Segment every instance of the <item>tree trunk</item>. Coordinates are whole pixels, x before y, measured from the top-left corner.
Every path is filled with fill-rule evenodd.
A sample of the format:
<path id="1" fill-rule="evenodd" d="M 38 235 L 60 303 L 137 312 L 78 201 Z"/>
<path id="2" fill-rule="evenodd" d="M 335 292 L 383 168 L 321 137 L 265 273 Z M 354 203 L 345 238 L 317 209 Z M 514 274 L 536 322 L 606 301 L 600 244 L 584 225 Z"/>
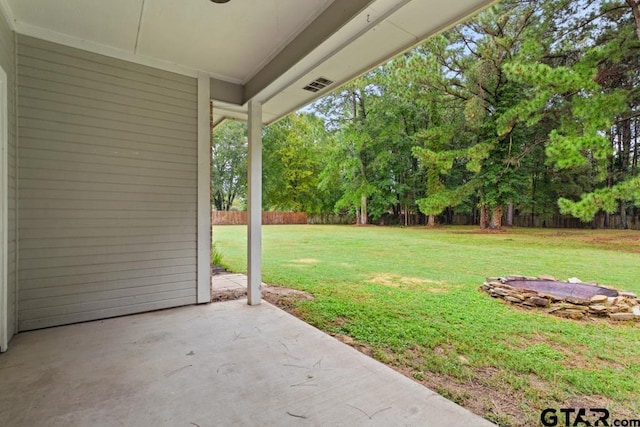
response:
<path id="1" fill-rule="evenodd" d="M 486 205 L 481 205 L 480 208 L 480 219 L 479 224 L 481 229 L 485 229 L 489 228 L 489 223 L 490 219 L 488 209 Z"/>
<path id="2" fill-rule="evenodd" d="M 532 175 L 532 184 L 531 205 L 531 211 L 530 215 L 531 221 L 531 225 L 533 228 L 535 221 L 535 214 L 536 200 L 536 196 L 537 178 L 535 173 L 533 174 Z"/>
<path id="3" fill-rule="evenodd" d="M 639 148 L 638 139 L 638 132 L 639 134 L 638 125 L 638 121 L 634 119 L 634 134 L 633 141 L 634 139 L 633 148 L 633 153 L 632 157 L 631 164 L 632 173 L 636 171 L 638 166 L 638 146 Z"/>
<path id="4" fill-rule="evenodd" d="M 502 229 L 502 225 L 503 207 L 502 205 L 499 205 L 491 211 L 491 219 L 489 227 L 492 229 L 498 230 Z"/>
<path id="5" fill-rule="evenodd" d="M 360 214 L 361 225 L 364 225 L 368 224 L 367 200 L 367 196 L 363 194 L 361 197 L 361 216 Z"/>
<path id="6" fill-rule="evenodd" d="M 640 0 L 626 0 L 626 2 L 629 6 L 631 8 L 635 23 L 636 29 L 636 34 L 640 41 Z"/>
<path id="7" fill-rule="evenodd" d="M 620 215 L 621 223 L 620 225 L 622 229 L 628 229 L 629 227 L 627 216 L 627 205 L 625 201 L 621 199 L 620 204 Z"/>
<path id="8" fill-rule="evenodd" d="M 435 227 L 437 224 L 437 218 L 436 216 L 431 214 L 432 215 L 428 215 L 427 227 Z"/>
<path id="9" fill-rule="evenodd" d="M 506 225 L 510 227 L 514 226 L 513 225 L 514 211 L 514 207 L 513 202 L 509 202 L 507 208 L 507 217 L 506 219 L 507 223 Z"/>

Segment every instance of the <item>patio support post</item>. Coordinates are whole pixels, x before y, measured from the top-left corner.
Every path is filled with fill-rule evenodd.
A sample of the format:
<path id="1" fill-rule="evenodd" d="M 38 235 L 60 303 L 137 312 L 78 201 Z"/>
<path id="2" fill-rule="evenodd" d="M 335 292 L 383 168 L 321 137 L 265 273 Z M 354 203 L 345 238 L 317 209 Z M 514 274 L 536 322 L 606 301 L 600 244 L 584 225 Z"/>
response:
<path id="1" fill-rule="evenodd" d="M 262 105 L 260 101 L 250 100 L 248 106 L 248 259 L 247 301 L 249 305 L 257 305 L 261 303 L 261 261 L 262 191 Z"/>
<path id="2" fill-rule="evenodd" d="M 197 133 L 198 137 L 197 196 L 197 303 L 211 303 L 211 179 L 211 139 L 210 116 L 210 80 L 208 75 L 201 72 L 198 76 L 198 96 Z"/>

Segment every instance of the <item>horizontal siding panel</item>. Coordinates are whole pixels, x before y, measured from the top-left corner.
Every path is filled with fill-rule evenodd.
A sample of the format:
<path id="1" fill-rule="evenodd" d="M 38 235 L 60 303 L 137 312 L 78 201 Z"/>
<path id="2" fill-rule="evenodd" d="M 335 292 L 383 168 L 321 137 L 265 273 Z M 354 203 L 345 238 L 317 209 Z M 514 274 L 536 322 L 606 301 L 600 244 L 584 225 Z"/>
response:
<path id="1" fill-rule="evenodd" d="M 18 51 L 19 89 L 18 128 L 21 141 L 17 152 L 20 196 L 18 224 L 20 236 L 18 274 L 21 286 L 19 324 L 23 330 L 188 304 L 196 303 L 197 117 L 197 80 L 19 35 Z"/>
<path id="2" fill-rule="evenodd" d="M 181 219 L 186 217 L 182 211 L 129 211 L 119 210 L 115 211 L 111 210 L 73 210 L 59 209 L 61 210 L 51 209 L 42 210 L 36 209 L 31 209 L 21 215 L 22 221 L 32 219 L 125 219 Z"/>
<path id="3" fill-rule="evenodd" d="M 177 242 L 194 242 L 190 235 L 182 234 L 171 234 L 164 233 L 160 234 L 138 235 L 125 234 L 118 236 L 111 234 L 107 236 L 89 236 L 63 239 L 55 238 L 43 238 L 25 239 L 21 241 L 20 249 L 21 254 L 29 249 L 40 248 L 69 248 L 74 247 L 81 248 L 85 248 L 93 246 L 99 247 L 122 246 L 140 244 L 159 244 L 157 245 L 171 244 Z"/>
<path id="4" fill-rule="evenodd" d="M 80 303 L 52 306 L 44 308 L 26 309 L 21 309 L 21 315 L 20 320 L 29 320 L 47 317 L 52 317 L 63 316 L 69 313 L 80 313 L 88 311 L 99 310 L 109 307 L 117 306 L 118 307 L 171 299 L 188 298 L 195 292 L 192 290 L 179 289 L 166 292 L 157 292 L 149 294 L 134 295 L 127 297 L 93 301 L 87 301 Z"/>
<path id="5" fill-rule="evenodd" d="M 130 287 L 114 290 L 101 290 L 93 292 L 78 292 L 57 297 L 51 296 L 34 299 L 25 299 L 21 302 L 23 311 L 28 314 L 30 310 L 36 310 L 69 305 L 84 304 L 88 299 L 100 301 L 118 299 L 130 297 L 141 297 L 146 295 L 185 291 L 182 296 L 191 296 L 195 284 L 192 280 L 184 282 L 176 282 L 159 285 L 153 285 L 137 287 Z"/>
<path id="6" fill-rule="evenodd" d="M 161 193 L 146 193 L 128 192 L 106 191 L 93 191 L 55 190 L 43 189 L 45 190 L 25 189 L 21 189 L 21 195 L 24 199 L 47 200 L 45 199 L 72 200 L 80 200 L 87 201 L 91 200 L 116 201 L 128 203 L 131 202 L 150 202 L 187 203 L 193 203 L 196 197 L 192 195 L 185 195 L 174 192 L 169 194 Z"/>
<path id="7" fill-rule="evenodd" d="M 119 218 L 99 219 L 88 218 L 82 219 L 70 218 L 72 219 L 22 219 L 19 224 L 20 230 L 29 229 L 49 229 L 54 227 L 62 229 L 108 228 L 129 227 L 196 227 L 196 220 L 195 215 L 190 217 L 176 218 L 167 219 L 163 218 L 149 219 L 123 219 Z"/>
<path id="8" fill-rule="evenodd" d="M 98 100 L 99 102 L 106 103 L 123 108 L 139 109 L 157 113 L 159 118 L 167 114 L 173 117 L 172 121 L 179 120 L 187 120 L 187 123 L 192 123 L 194 120 L 192 112 L 195 107 L 191 105 L 183 106 L 161 103 L 156 99 L 143 99 L 133 96 L 128 92 L 118 93 L 91 88 L 76 86 L 70 86 L 66 84 L 53 82 L 21 75 L 20 84 L 20 94 L 25 96 L 34 97 L 36 93 L 42 94 L 49 93 L 56 97 L 65 95 L 86 102 Z"/>
<path id="9" fill-rule="evenodd" d="M 20 179 L 48 180 L 69 181 L 96 183 L 130 184 L 135 185 L 148 185 L 163 186 L 175 188 L 193 188 L 196 184 L 196 178 L 190 179 L 184 179 L 168 178 L 153 176 L 145 176 L 139 175 L 135 176 L 118 174 L 83 172 L 50 169 L 46 168 L 28 167 L 23 164 L 20 167 Z"/>
<path id="10" fill-rule="evenodd" d="M 21 162 L 24 158 L 24 167 L 35 168 L 42 170 L 78 172 L 93 172 L 97 174 L 109 174 L 135 176 L 166 177 L 186 180 L 191 179 L 195 182 L 197 173 L 193 170 L 173 170 L 163 169 L 163 163 L 157 163 L 152 167 L 148 167 L 148 164 L 141 160 L 140 163 L 146 164 L 137 168 L 133 165 L 127 166 L 87 163 L 78 161 L 70 161 L 51 159 L 50 161 L 40 158 L 31 158 L 27 156 L 21 158 Z M 193 166 L 192 169 L 197 169 Z"/>
<path id="11" fill-rule="evenodd" d="M 181 92 L 193 96 L 197 94 L 197 85 L 191 80 L 181 82 L 173 79 L 164 78 L 129 70 L 121 67 L 113 67 L 100 63 L 94 62 L 89 59 L 66 54 L 59 53 L 37 47 L 29 47 L 21 50 L 20 57 L 21 64 L 36 68 L 44 68 L 49 69 L 54 65 L 59 66 L 63 73 L 71 72 L 70 68 L 82 71 L 85 75 L 110 78 L 114 77 L 108 73 L 113 73 L 120 78 L 144 85 L 155 86 L 156 90 L 169 89 L 176 92 Z"/>
<path id="12" fill-rule="evenodd" d="M 193 231 L 193 227 L 121 227 L 111 228 L 102 227 L 98 228 L 64 229 L 40 229 L 36 230 L 28 229 L 20 229 L 20 233 L 21 239 L 49 239 L 53 238 L 64 239 L 73 238 L 104 237 L 117 235 L 126 236 L 136 236 L 155 235 L 160 236 L 170 234 L 188 234 Z"/>
<path id="13" fill-rule="evenodd" d="M 19 124 L 21 137 L 27 129 L 41 130 L 47 132 L 71 133 L 82 136 L 93 138 L 97 137 L 124 141 L 139 142 L 185 148 L 185 150 L 192 150 L 197 149 L 197 145 L 194 145 L 194 141 L 188 140 L 170 138 L 163 135 L 149 135 L 141 132 L 133 133 L 122 130 L 119 128 L 102 128 L 89 126 L 85 126 L 85 123 L 79 123 L 73 124 L 48 121 L 38 118 L 21 117 Z"/>
<path id="14" fill-rule="evenodd" d="M 94 182 L 61 181 L 48 180 L 20 179 L 20 191 L 31 190 L 79 191 L 108 192 L 135 193 L 146 194 L 182 195 L 193 197 L 197 197 L 197 189 L 193 187 L 174 187 L 147 185 L 106 183 Z"/>
<path id="15" fill-rule="evenodd" d="M 29 118 L 38 120 L 44 123 L 51 122 L 73 126 L 73 125 L 88 126 L 101 129 L 117 129 L 132 134 L 142 134 L 150 136 L 166 137 L 191 143 L 198 132 L 160 128 L 146 124 L 138 124 L 114 120 L 104 117 L 91 116 L 86 114 L 78 114 L 66 113 L 62 111 L 53 111 L 32 107 L 20 104 L 18 113 L 20 118 Z"/>
<path id="16" fill-rule="evenodd" d="M 82 59 L 100 64 L 106 67 L 112 67 L 117 70 L 129 70 L 138 73 L 143 76 L 154 76 L 166 80 L 180 82 L 186 85 L 190 85 L 194 83 L 194 78 L 157 69 L 134 63 L 117 59 L 94 53 L 58 44 L 27 36 L 20 35 L 19 40 L 21 47 L 21 51 L 25 51 L 29 48 L 39 49 L 46 52 L 57 53 L 70 57 Z"/>
<path id="17" fill-rule="evenodd" d="M 136 89 L 130 85 L 124 86 L 111 83 L 102 83 L 101 81 L 84 78 L 77 76 L 66 75 L 41 69 L 27 67 L 20 64 L 20 57 L 18 57 L 19 64 L 18 71 L 20 78 L 27 77 L 49 83 L 57 83 L 87 90 L 94 90 L 115 93 L 121 95 L 127 95 L 132 97 L 178 107 L 191 108 L 195 106 L 195 102 L 182 98 L 161 94 L 156 92 Z"/>
<path id="18" fill-rule="evenodd" d="M 161 276 L 155 276 L 132 279 L 107 281 L 72 285 L 54 286 L 44 286 L 33 289 L 25 289 L 21 290 L 21 296 L 25 301 L 30 300 L 53 298 L 89 293 L 108 291 L 114 291 L 126 289 L 134 289 L 140 287 L 144 287 L 177 283 L 192 283 L 195 287 L 196 273 L 182 273 L 180 274 L 169 274 Z"/>
<path id="19" fill-rule="evenodd" d="M 44 259 L 62 257 L 74 257 L 92 255 L 125 254 L 129 254 L 143 252 L 148 252 L 187 250 L 194 251 L 196 248 L 195 242 L 188 241 L 186 242 L 170 242 L 154 243 L 121 245 L 107 245 L 84 247 L 73 247 L 53 248 L 49 247 L 43 248 L 34 248 L 27 250 L 22 249 L 21 260 Z"/>
<path id="20" fill-rule="evenodd" d="M 73 268 L 66 267 L 58 267 L 35 269 L 24 269 L 20 268 L 21 273 L 20 276 L 24 279 L 50 278 L 79 274 L 109 273 L 117 271 L 122 271 L 154 268 L 187 265 L 195 265 L 195 261 L 194 257 L 188 257 L 186 258 L 175 258 L 163 260 L 153 260 L 126 262 L 94 264 L 79 266 L 73 266 Z"/>
<path id="21" fill-rule="evenodd" d="M 114 202 L 99 200 L 50 200 L 20 199 L 19 204 L 19 209 L 63 209 L 72 210 L 76 209 L 111 210 L 119 211 L 123 210 L 152 211 L 170 211 L 187 212 L 195 214 L 195 208 L 189 204 L 160 202 Z"/>
<path id="22" fill-rule="evenodd" d="M 54 287 L 75 285 L 92 287 L 91 286 L 102 283 L 106 289 L 107 284 L 116 281 L 125 281 L 131 284 L 135 284 L 137 279 L 141 279 L 148 278 L 153 280 L 157 283 L 162 283 L 165 276 L 181 274 L 195 274 L 195 265 L 181 265 L 175 266 L 157 268 L 107 272 L 83 274 L 43 278 L 21 279 L 21 295 L 23 290 L 36 290 Z"/>
<path id="23" fill-rule="evenodd" d="M 196 125 L 192 123 L 186 123 L 178 118 L 173 117 L 173 120 L 169 120 L 159 117 L 156 113 L 152 118 L 147 115 L 135 115 L 130 112 L 122 111 L 124 108 L 118 105 L 111 105 L 111 108 L 102 108 L 95 102 L 91 105 L 82 105 L 85 103 L 79 103 L 76 105 L 65 102 L 60 99 L 46 100 L 23 96 L 21 99 L 21 106 L 41 111 L 48 111 L 59 112 L 93 118 L 107 119 L 116 122 L 122 123 L 148 126 L 158 129 L 162 129 L 192 133 L 197 130 Z"/>
<path id="24" fill-rule="evenodd" d="M 63 104 L 75 109 L 82 108 L 88 108 L 103 112 L 119 113 L 122 115 L 126 115 L 127 119 L 135 118 L 150 119 L 168 125 L 176 124 L 184 126 L 197 126 L 197 119 L 187 115 L 177 115 L 173 112 L 168 112 L 158 111 L 155 103 L 145 108 L 118 102 L 114 102 L 107 100 L 102 100 L 85 96 L 78 96 L 67 93 L 55 92 L 48 85 L 46 89 L 42 89 L 27 87 L 21 87 L 21 97 L 25 102 L 34 107 L 51 109 L 51 103 Z"/>
<path id="25" fill-rule="evenodd" d="M 126 297 L 101 300 L 91 300 L 77 303 L 32 309 L 21 309 L 21 320 L 28 320 L 46 317 L 62 316 L 70 312 L 77 313 L 102 309 L 113 306 L 125 306 L 148 302 L 186 297 L 190 297 L 194 292 L 194 290 L 189 290 L 179 289 L 177 290 L 136 295 Z"/>
<path id="26" fill-rule="evenodd" d="M 20 268 L 33 270 L 42 269 L 47 269 L 59 267 L 70 267 L 96 265 L 111 263 L 127 263 L 143 261 L 153 261 L 172 260 L 180 258 L 184 259 L 192 257 L 196 255 L 194 250 L 164 250 L 160 251 L 134 252 L 127 252 L 112 254 L 89 255 L 51 258 L 29 259 L 20 258 L 19 263 Z"/>
<path id="27" fill-rule="evenodd" d="M 40 145 L 44 148 L 31 148 L 26 144 L 19 149 L 19 155 L 23 158 L 38 160 L 49 160 L 52 162 L 72 162 L 93 165 L 101 165 L 148 169 L 157 169 L 161 168 L 166 170 L 186 172 L 186 177 L 192 177 L 194 166 L 192 163 L 177 162 L 173 161 L 172 156 L 168 155 L 163 159 L 147 159 L 137 156 L 125 157 L 106 152 L 84 153 L 76 151 L 64 151 L 64 147 L 58 146 L 55 142 L 49 143 L 45 141 Z"/>
<path id="28" fill-rule="evenodd" d="M 18 58 L 19 70 L 29 69 L 32 73 L 35 71 L 39 72 L 46 71 L 46 76 L 56 75 L 75 80 L 79 80 L 95 84 L 103 85 L 106 84 L 121 88 L 126 88 L 138 92 L 148 93 L 170 98 L 189 103 L 192 101 L 196 93 L 188 93 L 159 85 L 155 85 L 142 81 L 144 79 L 133 80 L 119 75 L 110 75 L 104 72 L 98 73 L 84 69 L 48 61 L 40 59 L 21 53 Z"/>
<path id="29" fill-rule="evenodd" d="M 150 160 L 158 159 L 163 160 L 170 158 L 177 162 L 188 163 L 194 162 L 197 148 L 136 141 L 132 140 L 122 140 L 114 138 L 99 137 L 94 135 L 88 135 L 31 128 L 23 128 L 21 134 L 21 147 L 36 148 L 45 142 L 50 149 L 53 145 L 63 152 L 70 149 L 76 152 L 86 152 L 90 149 L 94 152 L 117 153 L 138 153 L 137 156 Z M 160 157 L 151 157 L 155 155 Z"/>
<path id="30" fill-rule="evenodd" d="M 159 310 L 173 307 L 177 307 L 196 303 L 196 296 L 194 296 L 165 300 L 146 302 L 140 302 L 130 305 L 110 307 L 111 308 L 97 309 L 76 313 L 71 313 L 58 316 L 51 316 L 35 319 L 23 319 L 19 321 L 19 328 L 23 331 L 31 330 L 53 326 L 57 326 L 75 323 L 120 316 L 138 313 L 148 311 Z"/>

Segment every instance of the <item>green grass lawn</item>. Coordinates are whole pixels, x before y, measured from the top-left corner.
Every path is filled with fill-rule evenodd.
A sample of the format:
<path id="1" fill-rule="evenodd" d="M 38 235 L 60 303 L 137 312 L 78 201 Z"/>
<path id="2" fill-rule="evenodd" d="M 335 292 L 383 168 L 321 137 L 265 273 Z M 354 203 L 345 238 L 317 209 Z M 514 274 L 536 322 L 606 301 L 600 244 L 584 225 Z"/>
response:
<path id="1" fill-rule="evenodd" d="M 499 425 L 539 425 L 540 410 L 549 407 L 609 407 L 614 418 L 640 417 L 640 324 L 568 320 L 512 307 L 479 291 L 479 287 L 486 277 L 519 274 L 533 276 L 545 274 L 564 279 L 575 276 L 585 281 L 593 281 L 640 293 L 640 232 L 622 231 L 513 229 L 506 233 L 482 234 L 476 228 L 460 227 L 434 229 L 416 228 L 295 225 L 291 226 L 264 226 L 263 231 L 263 282 L 311 292 L 316 300 L 299 303 L 294 312 L 304 320 L 325 331 L 348 338 L 352 345 Z M 215 226 L 214 238 L 228 268 L 237 272 L 246 272 L 246 226 Z"/>

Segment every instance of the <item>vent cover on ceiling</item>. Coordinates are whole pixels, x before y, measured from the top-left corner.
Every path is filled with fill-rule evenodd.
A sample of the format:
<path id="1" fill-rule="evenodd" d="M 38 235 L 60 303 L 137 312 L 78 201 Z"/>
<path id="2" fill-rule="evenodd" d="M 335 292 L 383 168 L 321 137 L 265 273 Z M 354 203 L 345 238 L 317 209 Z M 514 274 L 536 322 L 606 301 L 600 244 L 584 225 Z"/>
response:
<path id="1" fill-rule="evenodd" d="M 334 82 L 330 80 L 323 77 L 319 77 L 303 88 L 303 89 L 314 93 L 319 91 L 334 83 Z"/>

